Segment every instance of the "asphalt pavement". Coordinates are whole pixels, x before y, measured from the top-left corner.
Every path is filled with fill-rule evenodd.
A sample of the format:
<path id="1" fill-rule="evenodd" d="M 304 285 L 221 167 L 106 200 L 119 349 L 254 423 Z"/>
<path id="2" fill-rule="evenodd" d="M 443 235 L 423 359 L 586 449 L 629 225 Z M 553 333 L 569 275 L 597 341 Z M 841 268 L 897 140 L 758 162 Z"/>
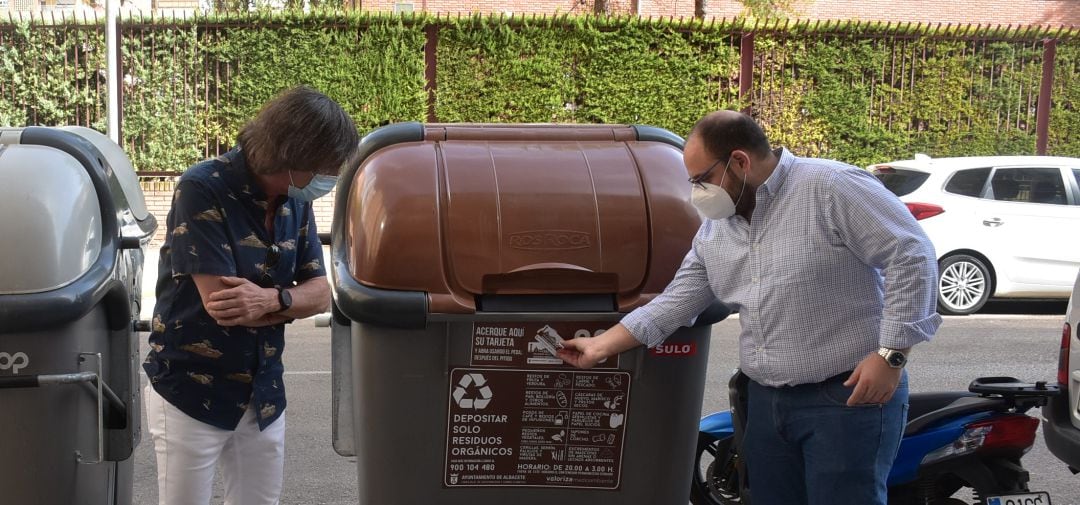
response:
<path id="1" fill-rule="evenodd" d="M 947 317 L 934 342 L 916 347 L 909 367 L 911 391 L 962 390 L 977 376 L 1006 375 L 1033 380 L 1054 380 L 1065 302 L 1047 303 L 1019 303 L 993 302 L 985 313 L 964 317 Z M 284 356 L 288 394 L 285 483 L 282 503 L 286 505 L 353 505 L 358 503 L 356 459 L 338 456 L 332 448 L 330 350 L 330 331 L 308 319 L 289 325 Z M 727 407 L 726 380 L 737 364 L 736 345 L 738 323 L 736 317 L 714 326 L 709 354 L 709 368 L 702 411 L 709 412 Z M 1050 492 L 1055 505 L 1080 505 L 1080 476 L 1074 476 L 1047 451 L 1040 432 L 1033 449 L 1023 460 L 1032 476 L 1031 489 Z M 135 451 L 135 505 L 157 504 L 156 472 L 151 441 L 145 432 L 145 419 L 143 440 Z M 152 306 L 157 250 L 151 250 L 145 274 L 144 317 L 148 317 Z M 219 477 L 213 503 L 222 504 L 222 490 Z M 411 476 L 402 476 L 402 484 L 407 486 Z M 418 454 L 415 457 L 438 457 L 442 455 Z M 961 493 L 958 498 L 971 499 Z M 142 353 L 147 352 L 144 340 Z"/>

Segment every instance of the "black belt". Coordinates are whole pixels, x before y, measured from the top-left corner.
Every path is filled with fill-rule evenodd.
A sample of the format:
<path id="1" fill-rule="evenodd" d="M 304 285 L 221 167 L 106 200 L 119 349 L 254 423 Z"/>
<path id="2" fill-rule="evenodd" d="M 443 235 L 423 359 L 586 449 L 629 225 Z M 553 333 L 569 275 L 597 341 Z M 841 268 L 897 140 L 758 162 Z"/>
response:
<path id="1" fill-rule="evenodd" d="M 779 387 L 766 386 L 755 381 L 753 381 L 762 387 L 771 387 L 775 389 L 792 388 L 811 386 L 819 384 L 824 384 L 836 382 L 845 382 L 853 373 L 853 371 L 846 371 L 828 378 L 816 383 L 804 383 L 792 386 L 791 385 L 777 386 Z"/>
<path id="2" fill-rule="evenodd" d="M 846 371 L 828 378 L 820 382 L 822 383 L 841 382 L 846 381 L 852 375 L 853 371 Z"/>

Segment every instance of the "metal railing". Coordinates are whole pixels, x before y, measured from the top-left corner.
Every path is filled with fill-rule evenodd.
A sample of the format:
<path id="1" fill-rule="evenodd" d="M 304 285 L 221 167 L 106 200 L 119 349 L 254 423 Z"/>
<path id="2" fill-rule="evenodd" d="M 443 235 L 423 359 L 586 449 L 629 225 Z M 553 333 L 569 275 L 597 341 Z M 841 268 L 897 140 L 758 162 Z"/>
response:
<path id="1" fill-rule="evenodd" d="M 783 109 L 792 92 L 789 87 L 800 70 L 800 62 L 790 60 L 781 44 L 797 41 L 811 43 L 870 43 L 891 55 L 879 68 L 854 77 L 871 89 L 866 114 L 872 124 L 914 131 L 927 128 L 927 118 L 902 117 L 893 112 L 897 103 L 916 98 L 921 80 L 935 77 L 919 74 L 936 58 L 926 41 L 954 41 L 962 55 L 974 62 L 962 85 L 968 105 L 978 105 L 979 117 L 990 114 L 999 130 L 1035 135 L 1040 152 L 1045 152 L 1052 96 L 1080 80 L 1078 67 L 1054 72 L 1056 47 L 1076 43 L 1078 31 L 1063 27 L 1037 26 L 958 26 L 924 23 L 892 23 L 683 19 L 667 21 L 675 31 L 728 30 L 738 58 L 737 89 L 743 102 L 761 111 Z M 232 77 L 243 72 L 244 61 L 223 61 L 206 48 L 247 26 L 261 30 L 290 29 L 285 23 L 257 17 L 170 20 L 169 16 L 132 17 L 129 13 L 118 20 L 122 48 L 141 48 L 161 57 L 139 61 L 127 50 L 120 57 L 121 129 L 131 112 L 153 104 L 170 103 L 169 109 L 156 111 L 200 132 L 179 141 L 200 151 L 191 157 L 212 157 L 231 147 L 234 132 L 221 132 L 221 125 L 206 119 L 224 109 L 242 109 L 242 92 L 232 88 Z M 41 13 L 30 17 L 30 36 L 63 40 L 63 56 L 39 54 L 21 72 L 21 82 L 0 81 L 0 122 L 6 106 L 25 113 L 27 124 L 73 124 L 103 128 L 105 110 L 104 21 L 97 14 L 74 16 Z M 435 106 L 439 91 L 437 50 L 442 30 L 455 19 L 446 17 L 402 16 L 403 25 L 424 26 L 426 41 L 421 56 L 424 60 L 429 122 L 440 121 Z M 121 136 L 124 149 L 134 153 L 146 151 L 166 133 L 158 131 L 141 131 L 133 127 Z M 39 101 L 16 102 L 18 86 L 37 86 L 45 98 L 45 91 L 63 87 L 66 91 Z M 0 24 L 0 46 L 17 51 L 24 49 L 15 23 Z M 935 127 L 960 128 L 970 126 L 972 118 L 959 111 L 951 117 L 934 117 Z M 356 25 L 322 23 L 320 30 L 357 31 Z M 527 16 L 498 21 L 513 26 L 548 16 Z M 553 29 L 576 21 L 565 17 L 549 18 Z M 177 169 L 181 166 L 139 166 L 147 170 Z M 774 40 L 780 43 L 763 45 L 761 40 Z M 1064 74 L 1066 84 L 1054 84 Z M 183 121 L 204 121 L 189 125 Z"/>

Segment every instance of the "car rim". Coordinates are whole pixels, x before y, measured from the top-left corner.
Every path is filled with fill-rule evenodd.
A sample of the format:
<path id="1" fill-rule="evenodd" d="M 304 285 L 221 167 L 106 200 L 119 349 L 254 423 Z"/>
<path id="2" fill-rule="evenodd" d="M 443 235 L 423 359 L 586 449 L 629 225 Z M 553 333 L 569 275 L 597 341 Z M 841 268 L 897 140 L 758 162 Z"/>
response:
<path id="1" fill-rule="evenodd" d="M 948 266 L 942 274 L 939 286 L 941 296 L 948 306 L 957 310 L 965 310 L 974 307 L 981 299 L 985 291 L 986 278 L 980 268 L 971 262 L 959 261 Z"/>

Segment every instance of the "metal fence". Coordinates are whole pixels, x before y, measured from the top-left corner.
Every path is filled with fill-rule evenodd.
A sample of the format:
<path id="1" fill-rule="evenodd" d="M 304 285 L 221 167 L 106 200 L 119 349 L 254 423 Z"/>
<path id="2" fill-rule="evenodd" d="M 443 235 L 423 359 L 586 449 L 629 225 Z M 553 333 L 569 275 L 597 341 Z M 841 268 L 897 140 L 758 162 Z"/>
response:
<path id="1" fill-rule="evenodd" d="M 22 118 L 26 124 L 74 124 L 104 128 L 106 95 L 103 23 L 93 14 L 75 20 L 71 14 L 58 18 L 51 10 L 48 15 L 42 13 L 37 18 L 25 17 L 30 23 L 18 24 L 17 18 L 9 13 L 7 25 L 0 23 L 0 72 L 8 73 L 0 82 L 0 121 Z M 32 43 L 46 40 L 64 50 L 54 52 L 32 51 Z M 21 67 L 15 68 L 11 55 L 16 52 L 25 56 L 20 59 Z"/>
<path id="2" fill-rule="evenodd" d="M 1080 57 L 1055 66 L 1055 49 L 1064 45 L 1073 48 L 1076 32 L 1062 28 L 1034 27 L 1002 27 L 803 22 L 759 23 L 690 20 L 671 25 L 681 31 L 726 29 L 740 49 L 739 73 L 726 81 L 737 82 L 744 105 L 770 127 L 773 140 L 795 139 L 811 148 L 818 140 L 808 133 L 820 129 L 822 137 L 835 133 L 840 126 L 821 127 L 824 117 L 843 124 L 843 116 L 860 118 L 859 126 L 887 140 L 890 132 L 934 132 L 938 142 L 961 142 L 966 131 L 992 129 L 1019 149 L 1036 144 L 1044 150 L 1051 133 L 1050 100 L 1071 100 L 1080 81 Z M 171 138 L 176 145 L 191 146 L 185 156 L 206 157 L 228 148 L 236 132 L 227 131 L 248 104 L 240 103 L 245 91 L 231 88 L 234 76 L 244 71 L 245 60 L 223 60 L 208 52 L 217 40 L 232 36 L 246 26 L 274 27 L 265 20 L 239 17 L 227 21 L 121 17 L 118 22 L 120 39 L 121 127 L 124 148 L 137 153 L 143 170 L 182 167 L 150 139 Z M 52 14 L 0 22 L 0 124 L 79 124 L 105 130 L 105 78 L 104 19 L 93 14 L 77 17 Z M 401 24 L 424 30 L 426 44 L 416 56 L 425 62 L 429 121 L 438 121 L 435 105 L 438 93 L 436 48 L 443 19 L 405 16 Z M 852 93 L 848 106 L 838 111 L 822 110 L 821 94 Z M 12 53 L 37 54 L 15 69 L 10 62 Z M 832 51 L 837 55 L 833 70 L 821 67 Z M 39 46 L 60 47 L 62 51 L 34 51 Z M 170 117 L 173 121 L 151 123 L 150 118 Z"/>
<path id="3" fill-rule="evenodd" d="M 753 80 L 747 97 L 758 114 L 789 120 L 774 121 L 774 137 L 783 138 L 794 134 L 791 129 L 808 127 L 791 109 L 790 101 L 807 108 L 806 96 L 814 96 L 831 82 L 828 73 L 835 70 L 838 80 L 828 92 L 850 92 L 852 108 L 842 111 L 847 115 L 865 118 L 864 126 L 887 137 L 890 132 L 924 132 L 942 142 L 963 140 L 971 132 L 997 132 L 999 142 L 1008 143 L 1014 150 L 1030 152 L 1025 146 L 1031 144 L 1039 154 L 1045 154 L 1050 127 L 1051 98 L 1057 99 L 1066 111 L 1080 103 L 1064 103 L 1077 98 L 1074 90 L 1080 71 L 1073 59 L 1055 66 L 1055 50 L 1059 43 L 1072 43 L 1072 38 L 1045 29 L 1023 28 L 988 33 L 970 29 L 948 30 L 941 34 L 938 27 L 922 26 L 901 34 L 861 34 L 858 29 L 819 33 L 813 40 L 796 33 L 777 31 L 756 34 L 757 43 L 743 44 L 744 65 L 754 66 L 746 75 Z M 836 54 L 832 69 L 814 68 L 806 63 L 814 52 L 819 60 L 824 52 Z M 810 111 L 809 119 L 819 118 L 829 111 Z M 986 145 L 974 145 L 970 154 L 989 149 Z"/>

